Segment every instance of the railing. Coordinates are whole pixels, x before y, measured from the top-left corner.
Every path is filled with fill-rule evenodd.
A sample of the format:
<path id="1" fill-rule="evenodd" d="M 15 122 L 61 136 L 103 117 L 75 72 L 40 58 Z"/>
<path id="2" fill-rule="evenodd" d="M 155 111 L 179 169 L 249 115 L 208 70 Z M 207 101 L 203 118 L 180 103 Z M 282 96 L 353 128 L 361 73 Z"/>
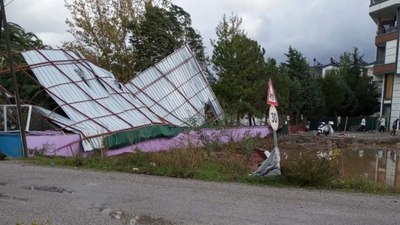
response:
<path id="1" fill-rule="evenodd" d="M 378 35 L 385 34 L 386 34 L 399 31 L 399 27 L 397 26 L 391 26 L 387 28 L 380 28 L 377 33 Z"/>
<path id="2" fill-rule="evenodd" d="M 370 5 L 371 6 L 381 3 L 386 1 L 388 0 L 371 0 Z"/>

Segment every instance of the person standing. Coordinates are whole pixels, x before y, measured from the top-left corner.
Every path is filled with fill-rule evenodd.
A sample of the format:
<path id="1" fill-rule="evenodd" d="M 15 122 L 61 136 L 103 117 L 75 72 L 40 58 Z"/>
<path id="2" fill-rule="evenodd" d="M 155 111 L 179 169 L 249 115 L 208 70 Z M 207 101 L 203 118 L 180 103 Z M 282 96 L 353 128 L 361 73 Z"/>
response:
<path id="1" fill-rule="evenodd" d="M 399 119 L 397 119 L 393 122 L 391 135 L 395 136 L 396 135 L 396 131 L 398 128 L 398 123 Z"/>
<path id="2" fill-rule="evenodd" d="M 366 122 L 366 120 L 365 116 L 362 116 L 361 125 L 361 130 L 360 128 L 361 132 L 363 132 L 365 131 Z"/>
<path id="3" fill-rule="evenodd" d="M 381 116 L 380 123 L 380 125 L 379 132 L 383 132 L 384 134 L 385 130 L 385 126 L 386 122 L 385 117 Z"/>

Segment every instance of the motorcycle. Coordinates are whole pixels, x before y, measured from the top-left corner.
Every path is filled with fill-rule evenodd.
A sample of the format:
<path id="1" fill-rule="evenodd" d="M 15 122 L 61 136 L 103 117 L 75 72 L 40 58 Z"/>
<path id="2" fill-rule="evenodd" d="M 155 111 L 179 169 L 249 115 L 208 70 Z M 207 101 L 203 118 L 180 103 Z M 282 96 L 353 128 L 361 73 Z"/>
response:
<path id="1" fill-rule="evenodd" d="M 332 125 L 334 125 L 334 122 L 330 121 L 329 121 L 327 125 L 325 122 L 320 122 L 322 123 L 318 126 L 317 131 L 317 136 L 321 134 L 325 134 L 325 136 L 332 135 L 334 132 Z"/>

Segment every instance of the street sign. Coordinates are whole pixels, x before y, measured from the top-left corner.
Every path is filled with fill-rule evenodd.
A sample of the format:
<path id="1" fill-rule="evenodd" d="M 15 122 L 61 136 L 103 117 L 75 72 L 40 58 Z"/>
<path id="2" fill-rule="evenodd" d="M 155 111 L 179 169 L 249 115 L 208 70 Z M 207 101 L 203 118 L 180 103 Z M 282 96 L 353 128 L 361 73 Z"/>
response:
<path id="1" fill-rule="evenodd" d="M 278 113 L 274 105 L 270 105 L 269 112 L 269 116 L 270 124 L 273 130 L 276 131 L 278 128 L 279 122 Z"/>
<path id="2" fill-rule="evenodd" d="M 275 93 L 272 83 L 271 78 L 268 83 L 267 101 L 267 104 L 271 105 L 278 106 L 278 103 Z"/>

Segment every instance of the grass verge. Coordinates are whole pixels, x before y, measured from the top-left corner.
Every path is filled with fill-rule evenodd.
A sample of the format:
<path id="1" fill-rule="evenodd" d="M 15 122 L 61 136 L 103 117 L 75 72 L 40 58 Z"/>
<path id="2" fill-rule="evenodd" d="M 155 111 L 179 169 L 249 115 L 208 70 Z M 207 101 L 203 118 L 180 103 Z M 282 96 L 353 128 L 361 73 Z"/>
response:
<path id="1" fill-rule="evenodd" d="M 400 189 L 388 187 L 374 182 L 365 178 L 347 179 L 340 177 L 338 161 L 341 159 L 333 160 L 328 160 L 310 155 L 304 155 L 300 157 L 295 161 L 290 163 L 283 162 L 281 167 L 282 175 L 274 177 L 257 177 L 247 176 L 255 169 L 248 152 L 248 147 L 242 143 L 232 144 L 232 143 L 212 151 L 206 148 L 184 148 L 163 152 L 145 153 L 138 151 L 134 153 L 111 157 L 94 156 L 85 158 L 81 157 L 76 157 L 68 158 L 58 157 L 36 156 L 26 160 L 33 163 L 43 165 L 51 165 L 66 166 L 99 170 L 146 174 L 213 181 L 226 182 L 237 182 L 255 185 L 266 185 L 278 187 L 301 187 L 334 190 L 338 190 L 379 194 L 396 194 L 400 193 Z M 258 143 L 252 144 L 252 147 L 257 147 Z"/>

